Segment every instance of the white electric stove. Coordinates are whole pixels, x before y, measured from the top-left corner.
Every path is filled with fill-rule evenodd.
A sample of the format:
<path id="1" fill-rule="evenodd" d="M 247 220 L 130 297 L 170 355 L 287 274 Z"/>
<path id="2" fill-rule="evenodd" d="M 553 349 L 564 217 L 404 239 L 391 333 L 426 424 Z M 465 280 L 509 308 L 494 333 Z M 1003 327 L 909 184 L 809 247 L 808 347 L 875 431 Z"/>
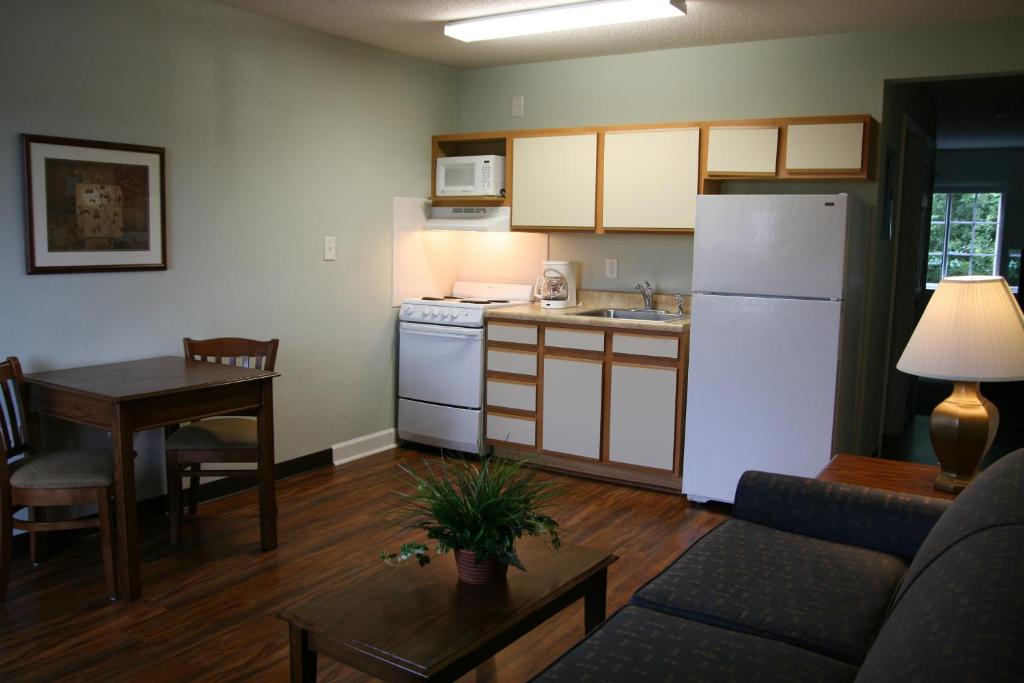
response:
<path id="1" fill-rule="evenodd" d="M 529 303 L 533 285 L 477 282 L 456 282 L 451 297 L 426 297 L 404 300 L 399 313 L 398 408 L 397 432 L 401 439 L 477 454 L 483 454 L 484 340 L 484 314 L 487 309 Z"/>

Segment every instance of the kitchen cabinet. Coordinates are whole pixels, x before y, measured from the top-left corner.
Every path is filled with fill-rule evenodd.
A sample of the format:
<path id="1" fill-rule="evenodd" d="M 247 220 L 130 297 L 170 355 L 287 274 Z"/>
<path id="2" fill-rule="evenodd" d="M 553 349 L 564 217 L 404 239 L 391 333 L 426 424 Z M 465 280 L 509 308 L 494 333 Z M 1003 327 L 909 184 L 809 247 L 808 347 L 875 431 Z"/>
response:
<path id="1" fill-rule="evenodd" d="M 742 126 L 710 127 L 709 132 L 706 171 L 709 176 L 723 175 L 754 176 L 772 176 L 776 174 L 779 134 L 779 126 Z"/>
<path id="2" fill-rule="evenodd" d="M 601 436 L 603 363 L 598 360 L 553 357 L 549 356 L 544 359 L 541 390 L 543 394 L 542 433 L 542 448 L 547 451 L 598 460 L 601 452 Z"/>
<path id="3" fill-rule="evenodd" d="M 583 134 L 521 137 L 513 138 L 512 181 L 512 228 L 595 229 L 597 161 L 597 133 Z"/>
<path id="4" fill-rule="evenodd" d="M 547 322 L 532 324 L 502 317 L 501 308 L 488 313 L 487 368 L 485 411 L 487 442 L 499 449 L 499 456 L 527 457 L 539 467 L 677 492 L 681 491 L 681 453 L 689 331 L 685 328 L 680 332 L 629 328 L 614 324 L 562 324 Z"/>
<path id="5" fill-rule="evenodd" d="M 666 130 L 610 131 L 605 135 L 603 166 L 603 226 L 606 231 L 633 230 L 693 230 L 695 223 L 696 197 L 698 189 L 700 129 L 696 127 Z"/>
<path id="6" fill-rule="evenodd" d="M 867 122 L 863 121 L 837 123 L 791 124 L 786 128 L 785 168 L 788 173 L 845 173 L 860 172 L 866 156 L 865 142 L 867 131 Z"/>
<path id="7" fill-rule="evenodd" d="M 639 365 L 615 362 L 611 366 L 608 459 L 612 462 L 669 470 L 673 469 L 675 446 L 675 422 L 678 369 L 670 367 Z"/>

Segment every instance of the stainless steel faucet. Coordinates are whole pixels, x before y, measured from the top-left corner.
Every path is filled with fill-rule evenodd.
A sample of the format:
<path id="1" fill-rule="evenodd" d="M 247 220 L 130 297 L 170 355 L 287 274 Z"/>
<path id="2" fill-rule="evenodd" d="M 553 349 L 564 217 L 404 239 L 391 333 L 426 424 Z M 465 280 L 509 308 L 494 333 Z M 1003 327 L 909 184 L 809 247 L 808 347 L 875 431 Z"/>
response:
<path id="1" fill-rule="evenodd" d="M 685 314 L 684 307 L 684 298 L 682 294 L 678 293 L 674 295 L 677 307 L 677 313 L 681 315 Z"/>
<path id="2" fill-rule="evenodd" d="M 634 288 L 638 290 L 642 296 L 645 310 L 653 310 L 653 302 L 654 290 L 649 281 L 645 280 L 642 285 L 640 282 L 634 283 Z"/>

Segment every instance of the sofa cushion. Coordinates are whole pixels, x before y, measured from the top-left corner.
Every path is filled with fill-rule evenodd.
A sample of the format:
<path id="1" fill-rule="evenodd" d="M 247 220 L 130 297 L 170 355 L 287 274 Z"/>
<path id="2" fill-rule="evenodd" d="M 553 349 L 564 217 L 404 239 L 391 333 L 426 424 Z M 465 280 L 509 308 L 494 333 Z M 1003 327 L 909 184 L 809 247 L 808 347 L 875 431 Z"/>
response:
<path id="1" fill-rule="evenodd" d="M 1024 525 L 1014 524 L 988 528 L 961 540 L 935 559 L 907 589 L 881 630 L 856 680 L 867 682 L 925 681 L 932 683 L 971 681 L 983 682 L 1024 680 Z"/>
<path id="2" fill-rule="evenodd" d="M 1019 449 L 1002 458 L 986 470 L 973 482 L 962 491 L 954 502 L 936 523 L 923 542 L 910 567 L 896 596 L 897 603 L 926 568 L 955 544 L 973 534 L 996 525 L 1005 524 L 1024 524 L 1024 449 Z"/>
<path id="3" fill-rule="evenodd" d="M 776 641 L 704 624 L 628 605 L 614 615 L 589 637 L 566 654 L 534 680 L 543 683 L 600 681 L 615 682 L 686 680 L 693 683 L 731 681 L 771 682 L 776 681 L 851 681 L 857 672 L 855 667 L 828 657 Z"/>
<path id="4" fill-rule="evenodd" d="M 897 557 L 867 549 L 804 536 L 738 520 L 729 520 L 712 531 L 633 596 L 632 604 L 666 613 L 786 642 L 852 663 L 862 661 L 884 617 L 891 596 L 907 565 Z"/>

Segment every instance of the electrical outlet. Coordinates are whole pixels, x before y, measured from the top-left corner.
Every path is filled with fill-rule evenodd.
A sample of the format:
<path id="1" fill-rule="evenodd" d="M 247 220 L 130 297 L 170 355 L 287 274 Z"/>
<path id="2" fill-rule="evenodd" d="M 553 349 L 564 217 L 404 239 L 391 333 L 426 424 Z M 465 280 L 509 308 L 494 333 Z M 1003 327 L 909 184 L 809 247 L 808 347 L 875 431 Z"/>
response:
<path id="1" fill-rule="evenodd" d="M 512 96 L 512 110 L 511 117 L 524 117 L 524 96 Z"/>
<path id="2" fill-rule="evenodd" d="M 323 261 L 336 261 L 336 238 L 333 236 L 325 236 L 323 242 Z"/>
<path id="3" fill-rule="evenodd" d="M 609 279 L 618 279 L 618 262 L 617 258 L 605 258 L 605 277 Z"/>

